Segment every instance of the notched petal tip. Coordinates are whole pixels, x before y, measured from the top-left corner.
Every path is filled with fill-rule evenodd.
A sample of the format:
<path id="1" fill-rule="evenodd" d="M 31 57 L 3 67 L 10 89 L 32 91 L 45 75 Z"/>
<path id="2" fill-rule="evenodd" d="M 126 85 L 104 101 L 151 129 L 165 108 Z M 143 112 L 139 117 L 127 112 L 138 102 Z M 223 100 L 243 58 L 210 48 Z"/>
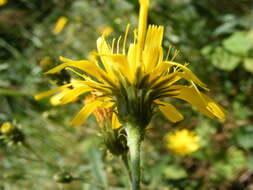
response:
<path id="1" fill-rule="evenodd" d="M 220 106 L 214 102 L 209 102 L 207 105 L 207 109 L 215 115 L 218 119 L 223 120 L 225 119 L 226 114 L 226 110 L 224 109 Z"/>

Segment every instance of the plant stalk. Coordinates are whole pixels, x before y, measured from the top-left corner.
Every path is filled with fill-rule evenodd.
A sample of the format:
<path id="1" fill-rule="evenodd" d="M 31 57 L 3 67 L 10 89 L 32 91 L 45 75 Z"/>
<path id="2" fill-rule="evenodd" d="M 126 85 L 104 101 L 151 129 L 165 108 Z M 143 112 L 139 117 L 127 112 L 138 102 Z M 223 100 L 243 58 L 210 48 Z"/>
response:
<path id="1" fill-rule="evenodd" d="M 132 183 L 132 190 L 140 190 L 140 178 L 141 174 L 140 163 L 140 152 L 141 142 L 143 138 L 142 137 L 141 127 L 133 124 L 129 124 L 129 122 L 126 126 L 127 138 L 127 143 L 129 148 L 130 158 L 130 163 Z"/>

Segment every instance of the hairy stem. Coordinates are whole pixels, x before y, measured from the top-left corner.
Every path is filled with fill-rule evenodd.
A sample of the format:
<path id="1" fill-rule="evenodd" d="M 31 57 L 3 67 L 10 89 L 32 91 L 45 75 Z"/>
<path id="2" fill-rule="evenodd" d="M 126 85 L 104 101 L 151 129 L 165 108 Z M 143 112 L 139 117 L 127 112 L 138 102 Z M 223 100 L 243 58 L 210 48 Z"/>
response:
<path id="1" fill-rule="evenodd" d="M 129 124 L 129 122 L 126 126 L 127 138 L 127 143 L 129 148 L 130 156 L 130 163 L 132 183 L 132 190 L 140 190 L 140 170 L 140 149 L 142 138 L 142 134 L 141 129 L 140 127 L 133 124 Z"/>

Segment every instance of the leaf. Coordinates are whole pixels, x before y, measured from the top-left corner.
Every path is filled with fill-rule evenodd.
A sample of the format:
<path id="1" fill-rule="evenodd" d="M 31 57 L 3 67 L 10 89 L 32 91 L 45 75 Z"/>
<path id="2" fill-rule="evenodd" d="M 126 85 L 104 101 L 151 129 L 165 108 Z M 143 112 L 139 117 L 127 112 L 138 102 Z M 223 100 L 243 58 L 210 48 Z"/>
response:
<path id="1" fill-rule="evenodd" d="M 214 30 L 213 35 L 217 36 L 223 34 L 227 34 L 232 32 L 236 29 L 234 29 L 237 24 L 237 21 L 233 21 L 231 22 L 226 22 L 221 25 Z"/>
<path id="2" fill-rule="evenodd" d="M 253 126 L 251 125 L 245 125 L 247 126 L 243 126 L 235 130 L 233 133 L 234 138 L 236 142 L 237 143 L 243 148 L 248 149 L 253 148 L 253 142 L 252 144 L 253 135 Z"/>
<path id="3" fill-rule="evenodd" d="M 247 32 L 243 31 L 241 32 L 237 32 L 233 34 L 228 38 L 222 41 L 224 42 L 222 43 L 225 49 L 237 55 L 244 56 L 246 56 L 251 48 L 253 47 L 252 38 L 250 32 Z"/>
<path id="4" fill-rule="evenodd" d="M 252 73 L 253 73 L 253 58 L 245 58 L 243 64 L 243 65 L 245 69 L 246 70 Z"/>
<path id="5" fill-rule="evenodd" d="M 222 182 L 225 180 L 230 180 L 234 178 L 242 168 L 244 168 L 247 163 L 247 161 L 244 152 L 238 149 L 234 148 L 231 148 L 227 150 L 225 158 L 222 159 L 213 163 L 212 170 L 211 179 L 217 182 Z"/>
<path id="6" fill-rule="evenodd" d="M 214 52 L 211 56 L 211 61 L 213 64 L 215 66 L 220 69 L 228 71 L 232 71 L 240 62 L 241 58 L 230 53 L 223 48 L 221 47 L 217 47 L 214 51 Z"/>
<path id="7" fill-rule="evenodd" d="M 208 45 L 202 48 L 201 50 L 201 54 L 204 54 L 202 55 L 209 57 L 207 56 L 211 56 L 210 55 L 214 50 L 215 49 L 214 45 L 210 44 L 212 45 Z"/>
<path id="8" fill-rule="evenodd" d="M 167 166 L 164 170 L 164 173 L 167 178 L 170 179 L 175 179 L 173 180 L 179 179 L 186 178 L 188 175 L 185 169 L 182 167 L 174 165 L 169 165 L 171 166 Z"/>

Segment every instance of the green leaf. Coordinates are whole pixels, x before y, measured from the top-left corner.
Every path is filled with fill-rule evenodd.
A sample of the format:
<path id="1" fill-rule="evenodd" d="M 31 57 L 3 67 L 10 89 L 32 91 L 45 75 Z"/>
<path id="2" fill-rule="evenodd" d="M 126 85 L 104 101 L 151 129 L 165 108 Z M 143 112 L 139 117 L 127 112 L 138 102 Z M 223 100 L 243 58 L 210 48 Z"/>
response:
<path id="1" fill-rule="evenodd" d="M 253 148 L 253 142 L 252 144 L 253 134 L 253 126 L 251 125 L 245 125 L 247 126 L 243 126 L 235 130 L 234 129 L 233 135 L 235 139 L 236 143 L 238 143 L 241 147 L 246 149 Z"/>
<path id="2" fill-rule="evenodd" d="M 246 70 L 253 73 L 253 58 L 245 58 L 243 64 L 243 65 L 245 69 Z"/>
<path id="3" fill-rule="evenodd" d="M 204 54 L 202 55 L 209 57 L 207 56 L 211 56 L 210 55 L 214 49 L 215 49 L 213 45 L 209 45 L 205 46 L 205 47 L 201 49 L 201 54 Z"/>
<path id="4" fill-rule="evenodd" d="M 244 32 L 244 31 L 242 32 L 237 32 L 233 34 L 228 38 L 223 41 L 223 43 L 222 43 L 225 49 L 237 55 L 244 56 L 246 56 L 251 48 L 253 47 L 252 38 L 250 33 L 248 32 Z"/>
<path id="5" fill-rule="evenodd" d="M 213 167 L 212 169 L 213 173 L 211 175 L 211 179 L 218 182 L 221 182 L 225 180 L 230 180 L 234 178 L 240 170 L 246 166 L 247 162 L 244 152 L 238 149 L 234 148 L 229 148 L 224 159 L 223 157 L 222 160 L 217 161 L 213 163 Z"/>
<path id="6" fill-rule="evenodd" d="M 240 57 L 234 55 L 230 53 L 223 48 L 221 47 L 217 47 L 214 52 L 211 56 L 211 61 L 213 64 L 215 66 L 220 69 L 228 71 L 232 71 L 240 62 Z"/>
<path id="7" fill-rule="evenodd" d="M 171 166 L 167 166 L 164 170 L 164 173 L 166 177 L 166 178 L 171 179 L 175 179 L 173 180 L 185 178 L 188 176 L 186 171 L 183 167 L 174 165 L 169 165 Z"/>

